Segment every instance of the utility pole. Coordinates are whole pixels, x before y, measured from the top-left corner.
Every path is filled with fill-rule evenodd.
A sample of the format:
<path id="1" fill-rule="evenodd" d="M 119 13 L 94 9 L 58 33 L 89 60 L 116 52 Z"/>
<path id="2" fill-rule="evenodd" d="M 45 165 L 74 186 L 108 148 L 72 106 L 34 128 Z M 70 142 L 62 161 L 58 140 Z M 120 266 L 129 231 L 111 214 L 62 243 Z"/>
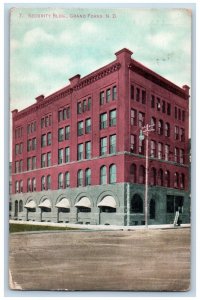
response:
<path id="1" fill-rule="evenodd" d="M 149 159 L 149 132 L 154 131 L 154 125 L 150 125 L 148 124 L 145 126 L 141 128 L 139 138 L 142 142 L 146 136 L 146 153 L 145 174 L 145 195 L 144 199 L 145 217 L 145 226 L 147 230 L 148 228 L 148 177 Z"/>

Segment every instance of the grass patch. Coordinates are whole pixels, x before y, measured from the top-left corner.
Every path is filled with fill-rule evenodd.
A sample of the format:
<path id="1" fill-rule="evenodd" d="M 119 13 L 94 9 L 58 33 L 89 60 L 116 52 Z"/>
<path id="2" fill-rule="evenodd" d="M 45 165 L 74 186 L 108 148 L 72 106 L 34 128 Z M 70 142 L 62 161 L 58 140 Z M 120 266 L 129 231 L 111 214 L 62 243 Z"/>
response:
<path id="1" fill-rule="evenodd" d="M 76 230 L 76 228 L 63 227 L 53 226 L 49 226 L 43 225 L 45 226 L 40 225 L 24 224 L 9 224 L 9 232 L 12 233 L 19 232 L 36 231 L 47 231 L 60 230 L 64 231 L 69 230 Z"/>

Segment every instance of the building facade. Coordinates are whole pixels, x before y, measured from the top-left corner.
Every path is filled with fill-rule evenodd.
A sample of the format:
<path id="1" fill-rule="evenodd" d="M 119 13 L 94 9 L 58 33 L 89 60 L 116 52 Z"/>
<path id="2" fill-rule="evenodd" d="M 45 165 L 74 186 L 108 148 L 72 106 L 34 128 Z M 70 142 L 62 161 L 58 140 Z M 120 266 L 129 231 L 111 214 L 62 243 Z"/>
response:
<path id="1" fill-rule="evenodd" d="M 173 223 L 176 210 L 181 207 L 182 217 L 182 222 L 186 223 L 190 222 L 189 182 L 188 134 L 189 122 L 189 87 L 185 85 L 181 88 L 152 71 L 133 59 L 131 50 L 123 49 L 116 53 L 116 60 L 82 78 L 79 74 L 69 79 L 70 84 L 47 97 L 41 95 L 36 98 L 36 103 L 21 111 L 16 110 L 12 111 L 13 125 L 12 162 L 12 209 L 11 214 L 13 219 L 56 222 L 92 224 L 143 225 L 145 218 L 144 205 L 145 175 L 145 140 L 139 140 L 141 128 L 147 124 L 153 125 L 155 130 L 149 133 L 148 203 L 148 224 L 154 224 Z"/>

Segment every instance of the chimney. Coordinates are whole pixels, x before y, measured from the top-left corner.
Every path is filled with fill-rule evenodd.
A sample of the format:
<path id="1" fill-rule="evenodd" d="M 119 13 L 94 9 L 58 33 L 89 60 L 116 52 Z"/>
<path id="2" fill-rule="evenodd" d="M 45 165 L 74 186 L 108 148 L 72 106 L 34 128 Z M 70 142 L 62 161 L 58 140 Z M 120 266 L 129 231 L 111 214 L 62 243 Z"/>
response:
<path id="1" fill-rule="evenodd" d="M 133 52 L 126 48 L 124 48 L 115 53 L 117 60 L 119 60 L 121 62 L 125 59 L 129 61 L 130 61 L 131 57 L 131 56 L 133 53 Z"/>
<path id="2" fill-rule="evenodd" d="M 39 96 L 35 98 L 37 102 L 37 103 L 43 100 L 44 100 L 45 96 L 44 98 L 44 95 L 39 95 Z"/>
<path id="3" fill-rule="evenodd" d="M 75 85 L 79 82 L 81 76 L 82 75 L 78 74 L 74 76 L 69 79 L 70 83 L 70 84 L 74 86 Z"/>
<path id="4" fill-rule="evenodd" d="M 188 96 L 189 94 L 190 87 L 187 85 L 183 85 L 182 87 L 186 93 Z"/>

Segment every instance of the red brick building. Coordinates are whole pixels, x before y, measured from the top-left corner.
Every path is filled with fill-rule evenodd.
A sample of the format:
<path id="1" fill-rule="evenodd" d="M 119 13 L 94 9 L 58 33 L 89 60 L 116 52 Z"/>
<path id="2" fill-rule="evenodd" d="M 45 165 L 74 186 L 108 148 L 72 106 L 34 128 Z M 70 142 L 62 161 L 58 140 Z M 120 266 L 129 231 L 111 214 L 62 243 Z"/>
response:
<path id="1" fill-rule="evenodd" d="M 153 124 L 156 131 L 149 133 L 149 164 L 148 223 L 173 223 L 175 213 L 178 207 L 182 208 L 182 222 L 190 222 L 188 150 L 189 104 L 189 87 L 185 85 L 181 88 L 157 74 L 131 58 L 132 52 L 127 49 L 123 49 L 116 53 L 116 60 L 84 77 L 77 75 L 69 79 L 70 84 L 65 87 L 46 97 L 42 95 L 36 98 L 36 103 L 21 111 L 16 110 L 12 111 L 13 122 L 12 165 L 12 217 L 17 219 L 44 220 L 56 222 L 73 222 L 97 224 L 135 225 L 144 224 L 145 145 L 145 141 L 139 141 L 140 129 L 147 124 Z"/>

